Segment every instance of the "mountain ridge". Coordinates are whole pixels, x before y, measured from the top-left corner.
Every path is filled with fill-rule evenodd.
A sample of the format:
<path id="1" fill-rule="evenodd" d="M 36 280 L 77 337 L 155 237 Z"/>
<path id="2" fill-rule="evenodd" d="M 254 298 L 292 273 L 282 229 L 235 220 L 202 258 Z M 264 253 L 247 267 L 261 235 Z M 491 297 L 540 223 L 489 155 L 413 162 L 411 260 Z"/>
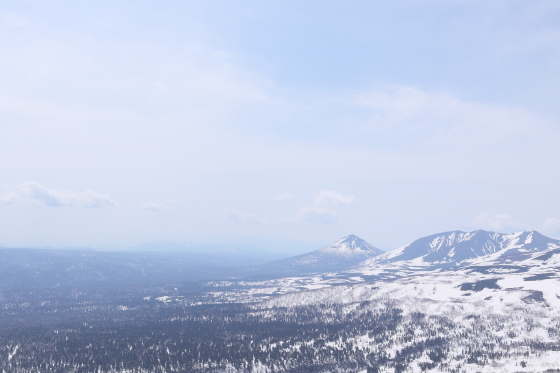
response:
<path id="1" fill-rule="evenodd" d="M 532 230 L 506 234 L 482 230 L 467 232 L 457 231 L 439 233 L 420 238 L 398 249 L 365 261 L 361 266 L 373 266 L 401 262 L 406 262 L 416 265 L 459 265 L 464 262 L 491 259 L 504 262 L 508 260 L 521 260 L 528 257 L 529 253 L 546 250 L 552 247 L 560 247 L 560 240 L 553 239 L 545 236 L 536 231 Z"/>

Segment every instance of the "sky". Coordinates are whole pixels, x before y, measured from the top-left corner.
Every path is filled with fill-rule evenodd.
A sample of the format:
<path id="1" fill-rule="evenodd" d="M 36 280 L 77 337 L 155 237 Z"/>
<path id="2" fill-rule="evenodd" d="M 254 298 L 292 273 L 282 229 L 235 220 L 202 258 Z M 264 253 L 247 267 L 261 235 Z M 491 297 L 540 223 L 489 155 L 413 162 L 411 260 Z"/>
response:
<path id="1" fill-rule="evenodd" d="M 560 239 L 560 104 L 560 3 L 552 1 L 479 0 L 311 1 L 64 1 L 0 1 L 0 244 L 6 247 L 68 247 L 122 248 L 154 241 L 223 243 L 290 254 L 314 249 L 352 233 L 385 250 L 395 249 L 420 237 L 444 231 L 485 229 L 504 233 L 532 229 Z"/>

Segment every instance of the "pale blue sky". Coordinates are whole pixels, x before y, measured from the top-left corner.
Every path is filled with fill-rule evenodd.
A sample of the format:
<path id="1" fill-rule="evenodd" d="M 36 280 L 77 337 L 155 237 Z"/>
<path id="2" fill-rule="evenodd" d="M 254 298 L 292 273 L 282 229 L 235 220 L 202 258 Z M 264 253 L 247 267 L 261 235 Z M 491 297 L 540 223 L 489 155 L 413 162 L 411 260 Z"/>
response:
<path id="1" fill-rule="evenodd" d="M 353 233 L 384 249 L 396 248 L 420 236 L 447 230 L 489 229 L 506 232 L 532 228 L 560 238 L 560 144 L 560 4 L 553 1 L 182 1 L 53 1 L 0 1 L 0 243 L 6 246 L 59 246 L 124 247 L 155 240 L 225 242 L 241 245 L 251 241 L 292 252 Z"/>

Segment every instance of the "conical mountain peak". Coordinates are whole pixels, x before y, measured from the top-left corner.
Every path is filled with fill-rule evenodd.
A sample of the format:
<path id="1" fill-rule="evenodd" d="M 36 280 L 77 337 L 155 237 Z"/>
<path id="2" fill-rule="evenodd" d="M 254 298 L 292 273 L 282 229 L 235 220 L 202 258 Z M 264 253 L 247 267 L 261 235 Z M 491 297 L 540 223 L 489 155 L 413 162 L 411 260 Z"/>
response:
<path id="1" fill-rule="evenodd" d="M 347 257 L 356 256 L 365 256 L 362 260 L 366 259 L 366 258 L 383 254 L 384 252 L 355 235 L 351 234 L 351 235 L 344 237 L 330 245 L 316 251 L 314 252 L 323 253 L 328 253 L 335 256 Z"/>
<path id="2" fill-rule="evenodd" d="M 385 253 L 354 234 L 342 238 L 330 245 L 308 253 L 265 264 L 261 267 L 266 269 L 267 275 L 300 275 L 308 273 L 315 273 L 346 270 L 352 268 L 359 263 L 368 259 Z"/>

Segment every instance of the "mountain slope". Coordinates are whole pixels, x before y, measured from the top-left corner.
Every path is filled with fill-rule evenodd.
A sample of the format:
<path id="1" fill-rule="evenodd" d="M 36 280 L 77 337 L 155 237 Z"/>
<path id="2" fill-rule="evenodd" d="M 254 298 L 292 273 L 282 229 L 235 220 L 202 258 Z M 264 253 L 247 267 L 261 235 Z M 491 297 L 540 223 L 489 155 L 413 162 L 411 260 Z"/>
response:
<path id="1" fill-rule="evenodd" d="M 367 259 L 372 258 L 385 253 L 385 252 L 373 246 L 364 240 L 354 235 L 348 235 L 330 245 L 312 252 L 272 262 L 257 267 L 256 273 L 261 276 L 269 277 L 288 276 L 299 276 L 314 273 L 318 273 L 332 271 L 340 271 L 347 270 Z"/>
<path id="2" fill-rule="evenodd" d="M 347 271 L 319 274 L 303 277 L 289 277 L 266 281 L 244 281 L 237 285 L 231 282 L 212 284 L 212 297 L 205 302 L 234 303 L 250 303 L 255 315 L 271 321 L 295 320 L 299 325 L 309 322 L 318 331 L 320 320 L 332 328 L 316 335 L 300 333 L 273 343 L 267 339 L 263 346 L 274 346 L 283 351 L 304 351 L 311 361 L 307 365 L 318 365 L 334 361 L 328 359 L 336 355 L 338 366 L 321 369 L 315 372 L 342 371 L 347 373 L 361 371 L 355 368 L 345 370 L 347 361 L 359 361 L 366 356 L 369 360 L 361 363 L 364 370 L 369 365 L 376 372 L 449 372 L 488 373 L 533 372 L 554 373 L 560 364 L 560 242 L 531 231 L 511 234 L 477 231 L 473 232 L 447 232 L 420 239 L 394 252 L 368 259 L 364 265 Z M 357 323 L 334 329 L 333 324 L 344 319 Z M 288 361 L 288 356 L 273 362 L 263 361 L 262 365 L 275 366 Z M 308 371 L 300 368 L 292 370 L 283 367 L 281 371 L 295 372 Z M 281 352 L 266 350 L 269 357 Z"/>
<path id="3" fill-rule="evenodd" d="M 331 286 L 316 290 L 288 292 L 284 296 L 274 297 L 254 307 L 260 310 L 285 309 L 289 310 L 316 309 L 324 305 L 325 312 L 332 320 L 351 313 L 358 320 L 390 308 L 400 310 L 399 319 L 391 329 L 394 333 L 386 333 L 377 338 L 374 331 L 360 332 L 347 345 L 360 350 L 360 356 L 373 356 L 372 365 L 380 372 L 394 372 L 399 362 L 401 372 L 483 372 L 488 373 L 531 372 L 558 372 L 560 361 L 560 248 L 550 248 L 527 254 L 528 258 L 512 262 L 513 265 L 491 266 L 484 267 L 473 265 L 444 270 L 427 269 L 389 281 L 356 284 L 352 286 Z M 520 234 L 507 243 L 503 242 L 504 251 L 512 250 L 509 245 L 519 248 L 513 250 L 539 249 L 540 245 L 533 246 L 523 240 L 531 235 Z M 394 351 L 389 360 L 382 357 L 385 351 Z M 433 351 L 436 347 L 446 352 L 436 356 Z M 340 310 L 338 316 L 333 316 L 333 310 Z"/>
<path id="4" fill-rule="evenodd" d="M 362 265 L 370 267 L 376 265 L 402 262 L 407 262 L 414 265 L 459 265 L 466 262 L 475 262 L 481 258 L 497 260 L 503 262 L 528 258 L 530 253 L 546 250 L 555 247 L 560 247 L 560 241 L 549 238 L 535 231 L 528 231 L 509 234 L 503 234 L 481 230 L 471 232 L 453 231 L 433 235 L 421 238 L 399 249 L 367 261 Z"/>

